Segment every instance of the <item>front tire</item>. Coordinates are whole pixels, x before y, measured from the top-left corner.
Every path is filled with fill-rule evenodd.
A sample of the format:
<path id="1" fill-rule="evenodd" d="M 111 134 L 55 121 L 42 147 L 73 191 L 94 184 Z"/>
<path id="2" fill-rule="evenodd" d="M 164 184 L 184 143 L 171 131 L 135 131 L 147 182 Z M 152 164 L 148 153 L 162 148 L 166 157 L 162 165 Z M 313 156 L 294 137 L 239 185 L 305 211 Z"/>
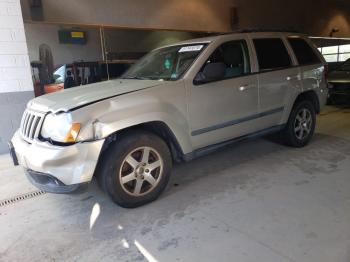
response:
<path id="1" fill-rule="evenodd" d="M 314 107 L 311 101 L 303 100 L 295 104 L 290 114 L 289 119 L 285 128 L 283 131 L 283 136 L 285 141 L 287 145 L 295 147 L 303 147 L 307 145 L 310 141 L 314 133 L 316 121 L 316 112 Z"/>
<path id="2" fill-rule="evenodd" d="M 133 131 L 125 135 L 121 135 L 116 143 L 111 144 L 104 156 L 101 172 L 98 176 L 100 186 L 107 192 L 114 202 L 123 207 L 132 208 L 146 204 L 153 201 L 158 198 L 165 188 L 169 180 L 172 167 L 172 160 L 170 151 L 166 143 L 159 137 L 152 133 L 139 131 Z"/>

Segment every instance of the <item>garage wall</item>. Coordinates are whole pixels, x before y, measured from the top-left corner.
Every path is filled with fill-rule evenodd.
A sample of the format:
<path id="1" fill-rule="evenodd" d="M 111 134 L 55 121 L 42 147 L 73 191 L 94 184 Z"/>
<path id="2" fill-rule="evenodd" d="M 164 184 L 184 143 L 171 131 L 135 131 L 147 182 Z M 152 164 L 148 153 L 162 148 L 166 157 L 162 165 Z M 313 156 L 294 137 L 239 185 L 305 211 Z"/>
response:
<path id="1" fill-rule="evenodd" d="M 51 48 L 55 65 L 63 64 L 81 60 L 88 61 L 101 61 L 102 59 L 99 30 L 83 28 L 82 30 L 87 31 L 87 45 L 60 44 L 58 40 L 58 31 L 60 27 L 55 25 L 41 24 L 25 23 L 24 26 L 26 33 L 29 57 L 30 61 L 34 61 L 38 60 L 40 44 L 48 44 Z M 159 46 L 180 41 L 198 36 L 198 34 L 183 32 L 178 32 L 130 30 L 123 30 L 105 29 L 105 35 L 108 52 L 146 52 Z"/>
<path id="2" fill-rule="evenodd" d="M 40 44 L 46 44 L 50 46 L 52 52 L 55 65 L 70 63 L 74 61 L 78 61 L 82 60 L 87 61 L 97 61 L 102 60 L 100 41 L 100 38 L 98 29 L 84 29 L 87 34 L 87 44 L 83 45 L 64 44 L 60 44 L 58 38 L 58 31 L 60 27 L 55 25 L 35 24 L 31 24 L 25 23 L 24 27 L 25 29 L 27 40 L 28 50 L 30 61 L 37 61 L 39 58 L 39 48 Z"/>
<path id="3" fill-rule="evenodd" d="M 188 39 L 194 38 L 199 36 L 199 34 L 192 33 L 186 32 L 162 31 L 128 30 L 117 30 L 105 29 L 106 47 L 108 52 L 147 52 L 157 47 L 181 41 Z"/>
<path id="4" fill-rule="evenodd" d="M 7 144 L 14 132 L 19 126 L 20 119 L 26 104 L 28 100 L 34 96 L 28 56 L 22 16 L 19 0 L 0 0 L 0 88 L 0 117 L 1 121 L 0 130 L 0 153 L 7 152 Z"/>
<path id="5" fill-rule="evenodd" d="M 312 35 L 317 36 L 328 36 L 333 27 L 339 28 L 339 32 L 333 35 L 337 37 L 350 37 L 350 0 L 321 0 L 315 1 L 309 0 L 295 0 L 291 1 L 269 0 L 260 1 L 256 0 L 237 0 L 237 4 L 240 16 L 240 20 L 239 23 L 241 28 L 254 28 L 258 27 L 271 28 L 279 28 L 277 27 L 292 29 Z"/>
<path id="6" fill-rule="evenodd" d="M 305 21 L 305 27 L 309 29 L 310 34 L 324 36 L 329 36 L 330 31 L 335 27 L 339 29 L 339 32 L 334 34 L 335 37 L 350 37 L 350 0 L 335 0 L 331 1 L 327 0 L 322 0 L 316 3 L 319 9 L 317 12 L 309 12 Z M 309 4 L 308 10 L 312 10 L 313 6 Z"/>
<path id="7" fill-rule="evenodd" d="M 317 1 L 305 0 L 282 1 L 278 0 L 193 0 L 127 0 L 76 0 L 72 1 L 68 0 L 44 0 L 43 5 L 43 10 L 45 21 L 52 22 L 62 22 L 113 25 L 117 26 L 166 28 L 182 30 L 192 30 L 226 32 L 231 30 L 230 21 L 230 7 L 238 7 L 239 28 L 288 28 L 320 36 L 327 36 L 332 27 L 340 27 L 340 32 L 335 36 L 342 37 L 350 36 L 349 18 L 350 14 L 350 0 L 321 0 Z M 31 19 L 27 0 L 21 0 L 23 7 L 23 13 L 26 20 Z"/>
<path id="8" fill-rule="evenodd" d="M 303 6 L 302 1 L 298 0 L 289 1 L 271 0 L 266 0 L 262 1 L 256 0 L 235 0 L 239 16 L 239 28 L 272 28 L 270 29 L 282 28 L 291 29 L 300 31 L 304 31 L 303 25 L 304 21 L 304 13 L 301 7 Z"/>
<path id="9" fill-rule="evenodd" d="M 43 7 L 45 21 L 58 22 L 113 25 L 133 27 L 162 28 L 168 28 L 186 30 L 226 31 L 230 29 L 229 22 L 230 11 L 228 7 L 232 6 L 233 0 L 220 0 L 218 5 L 218 0 L 146 0 L 98 0 L 100 1 L 92 0 L 62 0 L 58 1 L 54 0 L 44 0 Z M 22 0 L 24 18 L 30 20 L 30 15 L 28 5 L 28 0 Z"/>

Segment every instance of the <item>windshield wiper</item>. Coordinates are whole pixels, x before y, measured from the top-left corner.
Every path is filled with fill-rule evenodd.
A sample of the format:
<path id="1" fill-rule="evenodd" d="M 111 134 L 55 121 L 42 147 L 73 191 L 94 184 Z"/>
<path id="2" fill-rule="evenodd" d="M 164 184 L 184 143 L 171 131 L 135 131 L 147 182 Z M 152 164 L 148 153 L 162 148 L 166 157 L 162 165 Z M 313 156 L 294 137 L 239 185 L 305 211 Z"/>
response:
<path id="1" fill-rule="evenodd" d="M 124 77 L 120 77 L 120 79 L 130 79 L 145 80 L 152 80 L 165 81 L 169 81 L 172 79 L 170 78 L 161 78 L 154 76 L 141 77 L 135 76 L 128 76 Z"/>
<path id="2" fill-rule="evenodd" d="M 148 78 L 142 77 L 132 76 L 128 76 L 126 77 L 121 77 L 121 79 L 130 79 L 145 80 L 150 80 Z"/>

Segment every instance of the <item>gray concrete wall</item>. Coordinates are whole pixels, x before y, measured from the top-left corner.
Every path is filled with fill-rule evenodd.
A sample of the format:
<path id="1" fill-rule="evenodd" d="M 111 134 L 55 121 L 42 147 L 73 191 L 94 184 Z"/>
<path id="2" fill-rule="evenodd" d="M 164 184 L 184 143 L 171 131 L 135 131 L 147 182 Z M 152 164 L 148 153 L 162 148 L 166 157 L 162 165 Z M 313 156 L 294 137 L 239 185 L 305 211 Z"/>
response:
<path id="1" fill-rule="evenodd" d="M 34 96 L 27 48 L 22 17 L 20 4 L 19 0 L 0 0 L 0 87 L 0 153 L 7 152 L 7 142 L 11 137 L 19 125 L 20 119 L 26 104 L 30 98 Z"/>
<path id="2" fill-rule="evenodd" d="M 14 92 L 0 93 L 0 115 L 1 119 L 0 132 L 0 154 L 8 152 L 7 143 L 10 140 L 14 133 L 19 127 L 22 115 L 28 101 L 34 97 L 34 93 L 31 91 L 25 91 L 23 92 Z"/>

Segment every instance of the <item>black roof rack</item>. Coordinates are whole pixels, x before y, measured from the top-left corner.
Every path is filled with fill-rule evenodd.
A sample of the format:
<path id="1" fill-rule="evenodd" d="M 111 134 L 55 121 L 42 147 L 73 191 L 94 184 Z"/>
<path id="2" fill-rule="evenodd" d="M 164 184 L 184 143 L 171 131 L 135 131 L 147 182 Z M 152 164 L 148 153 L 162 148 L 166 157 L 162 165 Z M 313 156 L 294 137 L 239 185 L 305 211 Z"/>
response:
<path id="1" fill-rule="evenodd" d="M 290 28 L 283 29 L 279 28 L 280 29 L 272 28 L 249 28 L 245 29 L 240 29 L 229 32 L 221 33 L 216 35 L 223 35 L 239 33 L 248 33 L 265 32 L 279 32 L 288 33 L 292 33 L 305 34 L 303 33 L 298 31 Z"/>

